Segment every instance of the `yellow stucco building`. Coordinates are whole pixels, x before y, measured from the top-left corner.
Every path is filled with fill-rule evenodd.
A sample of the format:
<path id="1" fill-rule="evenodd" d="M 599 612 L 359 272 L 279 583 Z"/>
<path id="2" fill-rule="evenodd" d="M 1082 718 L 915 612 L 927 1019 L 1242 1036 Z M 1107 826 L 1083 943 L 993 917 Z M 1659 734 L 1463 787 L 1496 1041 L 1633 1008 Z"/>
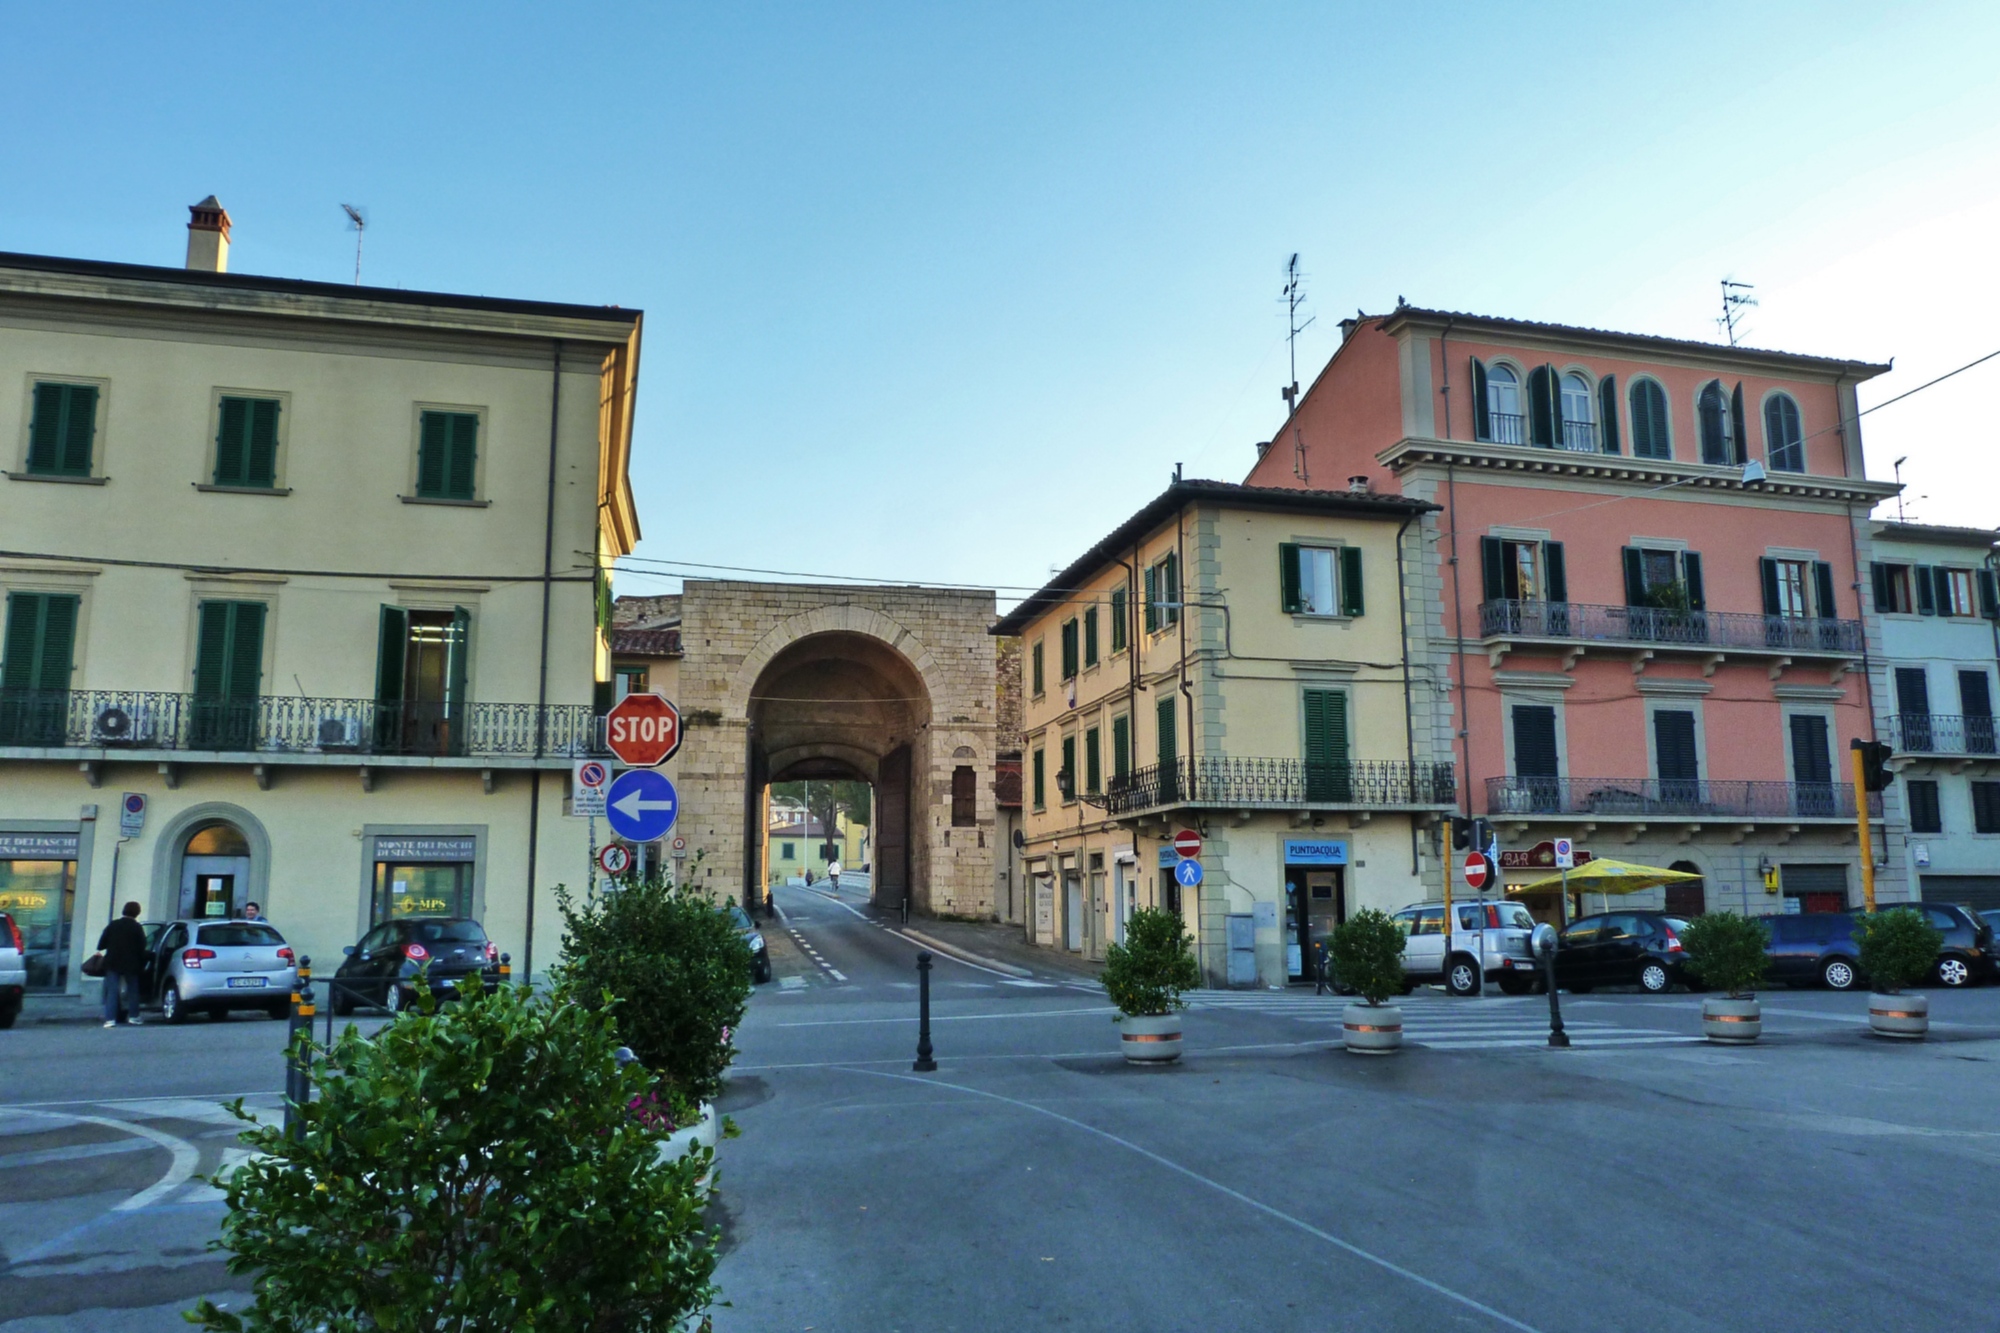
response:
<path id="1" fill-rule="evenodd" d="M 1442 873 L 1434 832 L 1456 800 L 1442 705 L 1406 614 L 1403 569 L 1417 569 L 1426 503 L 1368 492 L 1312 492 L 1186 480 L 1172 485 L 994 626 L 1024 643 L 1023 850 L 1031 897 L 1026 928 L 1036 942 L 1101 958 L 1136 906 L 1163 906 L 1180 913 L 1194 936 L 1207 985 L 1277 985 L 1307 975 L 1314 943 L 1361 906 L 1392 910 L 1425 898 Z M 1182 884 L 1170 840 L 1185 828 L 1203 836 L 1200 883 Z"/>
<path id="2" fill-rule="evenodd" d="M 571 765 L 597 752 L 611 663 L 597 565 L 630 550 L 639 533 L 627 476 L 641 321 L 635 310 L 351 287 L 226 273 L 230 219 L 212 199 L 194 209 L 186 270 L 0 253 L 0 597 L 0 893 L 28 937 L 34 987 L 79 993 L 78 967 L 119 902 L 137 899 L 148 919 L 237 913 L 252 900 L 325 972 L 370 924 L 400 912 L 444 911 L 478 916 L 521 973 L 553 962 L 561 936 L 551 886 L 585 879 L 588 830 L 567 812 Z M 128 797 L 144 821 L 120 831 Z"/>

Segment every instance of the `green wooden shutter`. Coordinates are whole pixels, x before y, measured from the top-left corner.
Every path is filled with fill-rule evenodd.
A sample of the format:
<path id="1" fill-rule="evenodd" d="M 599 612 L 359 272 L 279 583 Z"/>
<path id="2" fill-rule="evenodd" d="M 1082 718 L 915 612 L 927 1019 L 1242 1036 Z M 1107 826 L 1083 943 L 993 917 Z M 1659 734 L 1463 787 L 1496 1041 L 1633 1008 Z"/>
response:
<path id="1" fill-rule="evenodd" d="M 1150 633 L 1156 632 L 1159 627 L 1159 602 L 1161 598 L 1159 587 L 1160 566 L 1148 566 L 1143 575 L 1143 600 L 1144 604 L 1143 619 L 1145 632 Z"/>
<path id="2" fill-rule="evenodd" d="M 95 415 L 98 391 L 94 385 L 70 385 L 68 389 L 66 415 L 64 424 L 61 469 L 65 475 L 88 476 L 92 470 L 92 446 L 94 441 Z"/>
<path id="3" fill-rule="evenodd" d="M 1731 397 L 1731 418 L 1733 441 L 1733 462 L 1740 465 L 1747 461 L 1747 426 L 1742 382 L 1737 382 Z"/>
<path id="4" fill-rule="evenodd" d="M 225 697 L 229 657 L 232 606 L 227 601 L 201 602 L 198 613 L 197 657 L 194 674 L 194 694 L 198 701 L 218 700 Z"/>
<path id="5" fill-rule="evenodd" d="M 1990 569 L 1981 569 L 1976 572 L 1976 577 L 1979 615 L 1989 619 L 2000 618 L 2000 580 L 1996 580 L 1995 572 Z"/>
<path id="6" fill-rule="evenodd" d="M 1945 567 L 1931 567 L 1935 588 L 1934 601 L 1939 615 L 1946 616 L 1953 614 L 1953 602 L 1951 591 L 1950 570 Z"/>
<path id="7" fill-rule="evenodd" d="M 452 414 L 451 444 L 446 493 L 453 499 L 473 499 L 475 495 L 478 417 L 472 414 Z"/>
<path id="8" fill-rule="evenodd" d="M 462 607 L 454 607 L 447 649 L 447 690 L 446 701 L 448 712 L 455 718 L 467 704 L 469 661 L 470 611 Z"/>
<path id="9" fill-rule="evenodd" d="M 1480 539 L 1481 547 L 1483 599 L 1488 602 L 1503 600 L 1506 596 L 1505 577 L 1507 565 L 1503 541 L 1497 537 L 1485 536 Z"/>
<path id="10" fill-rule="evenodd" d="M 1764 614 L 1768 616 L 1780 615 L 1779 581 L 1776 561 L 1767 557 L 1760 559 L 1761 581 Z"/>
<path id="11" fill-rule="evenodd" d="M 1560 408 L 1557 378 L 1552 367 L 1546 364 L 1530 371 L 1529 382 L 1531 444 L 1543 447 L 1555 447 L 1560 429 Z"/>
<path id="12" fill-rule="evenodd" d="M 1045 690 L 1044 665 L 1044 643 L 1038 640 L 1031 648 L 1030 654 L 1031 666 L 1031 695 L 1041 696 Z"/>
<path id="13" fill-rule="evenodd" d="M 1177 755 L 1176 736 L 1176 703 L 1171 697 L 1159 700 L 1156 709 L 1157 744 L 1157 761 L 1164 768 L 1170 768 L 1175 764 Z"/>
<path id="14" fill-rule="evenodd" d="M 1871 562 L 1870 568 L 1873 598 L 1873 604 L 1878 613 L 1886 613 L 1895 611 L 1890 573 L 1888 568 L 1883 562 Z"/>
<path id="15" fill-rule="evenodd" d="M 1599 408 L 1602 451 L 1608 454 L 1617 454 L 1621 452 L 1618 418 L 1618 399 L 1615 376 L 1607 375 L 1600 380 L 1598 387 Z"/>
<path id="16" fill-rule="evenodd" d="M 1086 667 L 1098 665 L 1099 659 L 1099 617 L 1098 608 L 1093 605 L 1085 611 L 1083 619 L 1083 662 Z"/>
<path id="17" fill-rule="evenodd" d="M 1112 720 L 1112 758 L 1114 779 L 1122 779 L 1131 771 L 1131 740 L 1130 717 L 1120 715 Z"/>
<path id="18" fill-rule="evenodd" d="M 1682 577 L 1690 611 L 1705 610 L 1705 594 L 1700 553 L 1690 551 L 1682 553 L 1681 560 Z"/>
<path id="19" fill-rule="evenodd" d="M 257 698 L 260 688 L 266 606 L 256 602 L 232 603 L 233 618 L 226 690 L 231 699 L 248 700 Z"/>
<path id="20" fill-rule="evenodd" d="M 400 704 L 404 696 L 404 667 L 408 644 L 409 624 L 408 612 L 400 607 L 385 605 L 380 608 L 376 700 L 385 704 Z"/>
<path id="21" fill-rule="evenodd" d="M 1180 576 L 1177 554 L 1169 554 L 1163 562 L 1164 592 L 1164 599 L 1167 604 L 1166 624 L 1178 623 L 1181 616 L 1181 599 Z"/>
<path id="22" fill-rule="evenodd" d="M 1101 739 L 1099 730 L 1094 728 L 1086 731 L 1084 738 L 1084 790 L 1091 793 L 1096 793 L 1102 790 L 1101 752 Z"/>
<path id="23" fill-rule="evenodd" d="M 421 418 L 417 493 L 422 498 L 443 498 L 447 495 L 448 463 L 451 431 L 449 414 L 425 411 Z"/>
<path id="24" fill-rule="evenodd" d="M 275 462 L 278 444 L 280 401 L 273 399 L 257 399 L 250 404 L 246 458 L 242 485 L 269 488 L 275 485 Z"/>
<path id="25" fill-rule="evenodd" d="M 93 385 L 37 383 L 34 390 L 28 468 L 31 473 L 72 476 L 90 476 L 98 389 Z"/>
<path id="26" fill-rule="evenodd" d="M 1074 618 L 1061 625 L 1060 635 L 1062 680 L 1072 680 L 1078 673 L 1078 625 Z"/>
<path id="27" fill-rule="evenodd" d="M 1127 644 L 1128 603 L 1126 588 L 1120 587 L 1111 592 L 1110 605 L 1110 652 L 1115 653 L 1125 650 Z"/>
<path id="28" fill-rule="evenodd" d="M 1343 691 L 1307 690 L 1304 694 L 1304 711 L 1306 770 L 1306 800 L 1314 802 L 1343 802 L 1351 800 L 1351 776 L 1348 746 L 1346 696 Z"/>
<path id="29" fill-rule="evenodd" d="M 1058 772 L 1059 789 L 1066 778 L 1070 793 L 1064 800 L 1073 800 L 1078 789 L 1078 774 L 1076 764 L 1076 738 L 1072 735 L 1063 737 L 1061 744 L 1061 762 Z"/>
<path id="30" fill-rule="evenodd" d="M 1638 607 L 1648 605 L 1644 576 L 1643 557 L 1637 548 L 1626 547 L 1621 550 L 1627 607 Z"/>
<path id="31" fill-rule="evenodd" d="M 79 597 L 56 594 L 15 592 L 8 595 L 4 657 L 0 657 L 0 686 L 9 690 L 64 691 L 70 689 Z"/>
<path id="32" fill-rule="evenodd" d="M 1363 554 L 1359 546 L 1344 546 L 1339 549 L 1340 572 L 1339 579 L 1339 602 L 1342 616 L 1361 617 L 1365 608 L 1363 572 Z"/>
<path id="33" fill-rule="evenodd" d="M 1031 795 L 1033 809 L 1044 809 L 1046 805 L 1045 794 L 1045 750 L 1037 748 L 1032 754 L 1031 771 Z"/>
<path id="34" fill-rule="evenodd" d="M 66 385 L 38 383 L 34 386 L 33 409 L 27 465 L 30 473 L 55 473 L 60 469 L 63 414 L 67 399 Z"/>
<path id="35" fill-rule="evenodd" d="M 1281 611 L 1290 614 L 1300 613 L 1303 609 L 1300 564 L 1300 546 L 1294 543 L 1281 543 L 1279 547 L 1281 602 Z"/>
<path id="36" fill-rule="evenodd" d="M 1832 568 L 1829 562 L 1815 562 L 1814 569 L 1816 609 L 1818 616 L 1824 619 L 1837 619 L 1838 612 Z"/>
<path id="37" fill-rule="evenodd" d="M 1565 558 L 1563 543 L 1551 541 L 1543 543 L 1545 570 L 1545 595 L 1547 601 L 1555 603 L 1567 603 Z"/>
<path id="38" fill-rule="evenodd" d="M 1935 584 L 1932 577 L 1933 569 L 1926 565 L 1916 565 L 1911 567 L 1912 581 L 1914 586 L 1918 613 L 1922 615 L 1933 615 L 1938 613 L 1939 609 L 1934 597 Z"/>
<path id="39" fill-rule="evenodd" d="M 247 485 L 250 401 L 244 398 L 224 397 L 220 403 L 214 484 L 224 486 Z"/>
<path id="40" fill-rule="evenodd" d="M 1489 408 L 1489 392 L 1486 368 L 1480 358 L 1474 357 L 1470 359 L 1470 375 L 1472 387 L 1473 437 L 1474 441 L 1491 441 Z"/>

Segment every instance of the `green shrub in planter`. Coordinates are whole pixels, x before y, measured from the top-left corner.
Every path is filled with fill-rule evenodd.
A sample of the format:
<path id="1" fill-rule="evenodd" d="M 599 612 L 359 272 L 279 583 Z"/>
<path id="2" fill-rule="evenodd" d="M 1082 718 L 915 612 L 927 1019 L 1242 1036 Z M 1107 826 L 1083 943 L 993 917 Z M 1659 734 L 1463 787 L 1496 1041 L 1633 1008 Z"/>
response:
<path id="1" fill-rule="evenodd" d="M 1878 993 L 1893 994 L 1925 977 L 1935 967 L 1944 939 L 1943 933 L 1929 923 L 1920 912 L 1906 908 L 1895 908 L 1862 915 L 1857 922 L 1857 940 L 1860 966 Z"/>
<path id="2" fill-rule="evenodd" d="M 1747 997 L 1763 978 L 1769 961 L 1770 930 L 1761 922 L 1724 910 L 1692 919 L 1679 934 L 1687 956 L 1687 967 L 1702 983 L 1733 998 Z"/>
<path id="3" fill-rule="evenodd" d="M 657 874 L 579 905 L 562 885 L 556 889 L 565 924 L 564 961 L 556 971 L 559 986 L 578 1002 L 594 1008 L 614 999 L 613 1015 L 620 1041 L 664 1082 L 683 1117 L 699 1102 L 714 1101 L 721 1091 L 723 1073 L 735 1053 L 728 1037 L 739 1024 L 752 989 L 750 952 L 729 915 L 698 890 L 677 888 Z"/>
<path id="4" fill-rule="evenodd" d="M 431 1333 L 462 1329 L 533 1329 L 540 1333 L 681 1329 L 713 1303 L 714 1238 L 701 1227 L 704 1195 L 695 1182 L 712 1160 L 706 1150 L 663 1162 L 657 1151 L 664 1135 L 628 1110 L 650 1075 L 618 1064 L 610 1015 L 506 987 L 439 1007 L 423 992 L 419 1008 L 367 1038 L 352 1026 L 324 1053 L 318 1070 L 318 1098 L 295 1113 L 294 1133 L 262 1124 L 240 1137 L 256 1155 L 222 1180 L 229 1210 L 214 1249 L 227 1253 L 229 1271 L 252 1279 L 251 1304 L 233 1312 L 204 1301 L 187 1319 L 211 1330 Z"/>
<path id="5" fill-rule="evenodd" d="M 1355 912 L 1348 920 L 1335 927 L 1328 944 L 1328 958 L 1339 982 L 1353 988 L 1373 1007 L 1402 990 L 1404 979 L 1402 958 L 1405 936 L 1393 920 L 1385 913 L 1371 908 Z"/>
<path id="6" fill-rule="evenodd" d="M 1132 1017 L 1167 1015 L 1186 1007 L 1180 992 L 1199 986 L 1200 972 L 1191 951 L 1193 939 L 1185 933 L 1179 916 L 1161 909 L 1148 907 L 1136 910 L 1127 923 L 1124 942 L 1108 947 L 1101 982 L 1121 1014 Z"/>

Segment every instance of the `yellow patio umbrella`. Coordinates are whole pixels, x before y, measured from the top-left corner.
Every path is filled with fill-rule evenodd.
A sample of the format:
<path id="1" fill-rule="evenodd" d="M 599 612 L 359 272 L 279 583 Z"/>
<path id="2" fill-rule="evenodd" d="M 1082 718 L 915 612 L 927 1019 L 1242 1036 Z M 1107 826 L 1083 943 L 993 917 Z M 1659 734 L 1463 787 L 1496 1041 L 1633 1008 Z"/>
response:
<path id="1" fill-rule="evenodd" d="M 1562 871 L 1507 888 L 1508 896 L 1554 891 L 1561 891 L 1566 902 L 1568 892 L 1572 887 L 1581 892 L 1598 892 L 1601 896 L 1622 895 L 1671 884 L 1700 880 L 1702 875 L 1642 865 L 1607 858 L 1592 860 L 1571 870 Z"/>

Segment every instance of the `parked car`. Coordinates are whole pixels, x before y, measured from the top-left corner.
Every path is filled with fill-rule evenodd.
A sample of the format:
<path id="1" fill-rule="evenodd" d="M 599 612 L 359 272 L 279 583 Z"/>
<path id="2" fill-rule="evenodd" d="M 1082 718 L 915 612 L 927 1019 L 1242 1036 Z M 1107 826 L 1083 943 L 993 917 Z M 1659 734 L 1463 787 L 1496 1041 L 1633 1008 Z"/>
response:
<path id="1" fill-rule="evenodd" d="M 1506 994 L 1526 994 L 1535 987 L 1536 977 L 1530 942 L 1535 921 L 1519 902 L 1472 902 L 1453 902 L 1457 925 L 1448 951 L 1445 946 L 1442 902 L 1415 904 L 1397 912 L 1393 918 L 1405 934 L 1403 961 L 1408 984 L 1441 983 L 1455 995 L 1472 995 L 1479 989 L 1482 975 L 1498 984 Z"/>
<path id="2" fill-rule="evenodd" d="M 1921 905 L 1928 922 L 1944 933 L 1944 942 L 1932 977 L 1939 985 L 1956 988 L 1992 979 L 1995 971 L 1994 930 L 1990 924 L 1965 907 L 1952 904 L 1926 903 Z"/>
<path id="3" fill-rule="evenodd" d="M 1772 941 L 1767 947 L 1770 979 L 1792 985 L 1822 985 L 1830 989 L 1845 991 L 1866 983 L 1859 966 L 1855 913 L 1835 912 L 1762 916 L 1757 919 L 1769 929 Z"/>
<path id="4" fill-rule="evenodd" d="M 286 1017 L 297 976 L 295 954 L 275 927 L 264 921 L 184 919 L 148 926 L 149 951 L 140 981 L 142 1000 L 158 1005 L 166 1022 L 177 1024 L 196 1011 L 218 1020 L 237 1009 L 262 1009 L 276 1019 Z"/>
<path id="5" fill-rule="evenodd" d="M 333 1014 L 345 1017 L 358 1005 L 375 1005 L 395 1014 L 413 1003 L 420 977 L 436 997 L 450 998 L 463 978 L 477 975 L 489 986 L 499 985 L 499 952 L 478 921 L 469 918 L 411 917 L 384 922 L 367 932 L 358 944 L 344 948 L 345 960 L 335 972 L 329 998 Z"/>
<path id="6" fill-rule="evenodd" d="M 12 1028 L 22 1008 L 26 982 L 25 951 L 21 933 L 9 914 L 0 911 L 0 1029 Z"/>
<path id="7" fill-rule="evenodd" d="M 1996 934 L 1996 939 L 2000 939 L 2000 908 L 1982 910 L 1977 914 Z"/>
<path id="8" fill-rule="evenodd" d="M 772 967 L 766 943 L 759 929 L 740 905 L 732 903 L 729 909 L 732 921 L 752 952 L 752 979 L 755 984 L 768 983 L 772 978 Z"/>
<path id="9" fill-rule="evenodd" d="M 1600 986 L 1636 985 L 1648 993 L 1664 993 L 1677 984 L 1693 984 L 1693 979 L 1684 969 L 1686 954 L 1678 933 L 1688 928 L 1686 920 L 1653 911 L 1617 911 L 1579 918 L 1561 932 L 1555 963 L 1557 986 L 1582 994 Z"/>

